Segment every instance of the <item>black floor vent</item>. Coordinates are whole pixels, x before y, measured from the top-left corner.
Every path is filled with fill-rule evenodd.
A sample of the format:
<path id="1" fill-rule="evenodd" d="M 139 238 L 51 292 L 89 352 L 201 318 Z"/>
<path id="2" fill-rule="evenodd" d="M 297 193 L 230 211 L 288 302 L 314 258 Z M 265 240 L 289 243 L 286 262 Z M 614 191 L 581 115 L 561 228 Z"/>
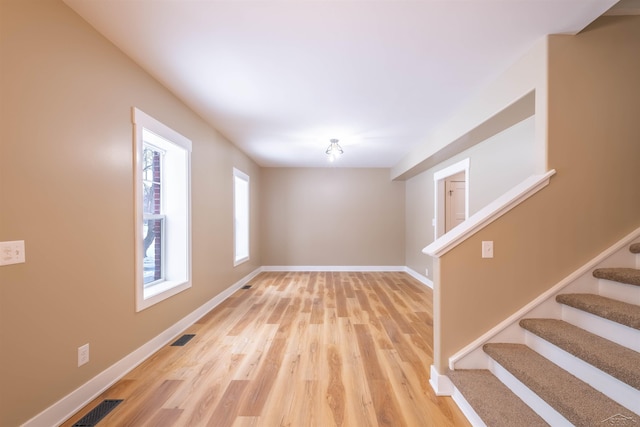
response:
<path id="1" fill-rule="evenodd" d="M 112 400 L 105 400 L 102 402 L 80 420 L 73 425 L 73 427 L 90 427 L 95 426 L 118 405 L 124 400 Z"/>
<path id="2" fill-rule="evenodd" d="M 171 344 L 171 346 L 183 346 L 189 342 L 195 335 L 196 334 L 186 334 L 182 336 L 181 337 Z"/>
<path id="3" fill-rule="evenodd" d="M 251 285 L 245 285 L 240 289 L 250 289 L 251 287 Z"/>

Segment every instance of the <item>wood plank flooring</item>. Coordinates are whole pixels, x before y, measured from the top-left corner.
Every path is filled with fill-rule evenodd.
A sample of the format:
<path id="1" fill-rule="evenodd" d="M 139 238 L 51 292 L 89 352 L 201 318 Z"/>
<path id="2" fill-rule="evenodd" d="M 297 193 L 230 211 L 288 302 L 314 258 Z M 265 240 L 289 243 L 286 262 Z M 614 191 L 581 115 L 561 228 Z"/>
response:
<path id="1" fill-rule="evenodd" d="M 432 292 L 405 273 L 301 272 L 277 273 L 262 273 L 252 280 L 250 289 L 240 290 L 184 332 L 196 336 L 183 347 L 164 347 L 65 423 L 64 427 L 71 426 L 104 399 L 125 399 L 97 426 L 213 426 L 217 427 L 274 426 L 309 427 L 348 426 L 436 426 L 441 427 L 470 426 L 450 397 L 436 397 L 429 384 L 429 367 L 432 362 Z"/>

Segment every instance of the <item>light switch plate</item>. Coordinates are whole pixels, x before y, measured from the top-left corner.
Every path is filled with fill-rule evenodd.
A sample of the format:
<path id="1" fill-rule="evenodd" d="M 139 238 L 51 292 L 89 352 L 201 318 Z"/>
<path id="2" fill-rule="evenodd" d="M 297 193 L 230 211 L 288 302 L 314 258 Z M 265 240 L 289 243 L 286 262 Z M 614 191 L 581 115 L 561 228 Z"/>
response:
<path id="1" fill-rule="evenodd" d="M 482 258 L 493 258 L 494 251 L 493 250 L 493 241 L 482 241 Z"/>

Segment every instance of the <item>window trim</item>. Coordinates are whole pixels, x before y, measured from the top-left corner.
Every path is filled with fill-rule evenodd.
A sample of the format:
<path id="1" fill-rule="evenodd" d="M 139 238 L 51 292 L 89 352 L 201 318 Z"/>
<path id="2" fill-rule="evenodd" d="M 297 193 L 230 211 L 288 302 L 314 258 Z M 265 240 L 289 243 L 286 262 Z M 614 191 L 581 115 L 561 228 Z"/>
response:
<path id="1" fill-rule="evenodd" d="M 134 204 L 135 256 L 135 278 L 136 312 L 141 311 L 191 287 L 192 268 L 191 263 L 191 163 L 192 141 L 150 116 L 138 109 L 132 107 L 134 170 L 134 186 L 135 200 Z M 184 199 L 186 211 L 184 218 L 186 233 L 184 244 L 186 251 L 186 260 L 182 259 L 178 261 L 183 271 L 179 279 L 168 279 L 145 287 L 143 273 L 143 261 L 144 257 L 142 236 L 143 220 L 143 183 L 142 160 L 144 140 L 143 133 L 144 129 L 184 151 L 184 166 L 186 174 Z M 168 257 L 166 262 L 172 262 Z"/>
<path id="2" fill-rule="evenodd" d="M 235 267 L 250 260 L 250 234 L 251 228 L 250 224 L 251 200 L 250 196 L 251 192 L 250 179 L 249 175 L 234 167 L 233 170 L 233 251 L 234 267 Z M 247 184 L 247 255 L 240 258 L 237 257 L 237 242 L 238 242 L 236 230 L 236 179 L 244 180 Z"/>

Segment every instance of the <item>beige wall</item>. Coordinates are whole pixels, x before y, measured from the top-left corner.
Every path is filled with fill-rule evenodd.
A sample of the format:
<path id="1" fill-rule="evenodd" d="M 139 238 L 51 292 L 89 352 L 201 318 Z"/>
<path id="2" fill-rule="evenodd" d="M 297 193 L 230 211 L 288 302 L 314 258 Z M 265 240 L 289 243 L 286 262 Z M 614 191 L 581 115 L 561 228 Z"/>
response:
<path id="1" fill-rule="evenodd" d="M 433 258 L 422 253 L 422 249 L 434 240 L 434 228 L 431 223 L 434 216 L 434 173 L 439 171 L 463 159 L 469 158 L 469 214 L 472 215 L 517 184 L 536 172 L 535 118 L 531 117 L 527 119 L 434 167 L 406 181 L 406 265 L 421 274 L 425 274 L 425 269 L 429 269 L 428 277 L 433 280 Z"/>
<path id="2" fill-rule="evenodd" d="M 262 259 L 264 265 L 293 266 L 404 266 L 404 261 L 405 194 L 403 182 L 390 182 L 388 169 L 355 169 L 333 168 L 305 169 L 289 168 L 267 168 L 262 171 L 263 196 L 261 202 Z"/>
<path id="3" fill-rule="evenodd" d="M 202 120 L 59 1 L 1 1 L 0 6 L 1 75 L 0 86 L 0 240 L 26 240 L 26 264 L 0 267 L 0 426 L 17 426 L 51 405 L 261 265 L 259 250 L 258 214 L 261 170 Z M 193 288 L 137 314 L 134 308 L 134 237 L 131 106 L 136 106 L 193 140 L 192 175 L 192 242 Z M 252 244 L 251 262 L 233 269 L 232 218 L 232 166 L 238 167 L 251 175 L 253 203 Z M 88 365 L 77 368 L 77 347 L 89 342 L 92 356 Z"/>
<path id="4" fill-rule="evenodd" d="M 546 39 L 542 39 L 504 72 L 500 77 L 476 94 L 450 119 L 433 132 L 425 137 L 424 142 L 418 145 L 390 170 L 392 179 L 408 179 L 417 175 L 470 147 L 508 128 L 533 114 L 536 118 L 535 143 L 538 149 L 533 160 L 535 164 L 537 173 L 544 173 L 546 165 L 547 90 L 547 46 Z"/>
<path id="5" fill-rule="evenodd" d="M 439 326 L 436 336 L 434 360 L 441 373 L 450 356 L 640 225 L 639 169 L 637 165 L 640 155 L 640 126 L 637 113 L 640 109 L 640 55 L 640 17 L 602 17 L 578 36 L 553 36 L 549 38 L 548 166 L 557 170 L 549 186 L 442 257 L 436 276 L 439 283 L 438 291 L 434 293 L 434 308 Z M 480 259 L 481 240 L 494 240 L 495 255 L 493 259 Z"/>

